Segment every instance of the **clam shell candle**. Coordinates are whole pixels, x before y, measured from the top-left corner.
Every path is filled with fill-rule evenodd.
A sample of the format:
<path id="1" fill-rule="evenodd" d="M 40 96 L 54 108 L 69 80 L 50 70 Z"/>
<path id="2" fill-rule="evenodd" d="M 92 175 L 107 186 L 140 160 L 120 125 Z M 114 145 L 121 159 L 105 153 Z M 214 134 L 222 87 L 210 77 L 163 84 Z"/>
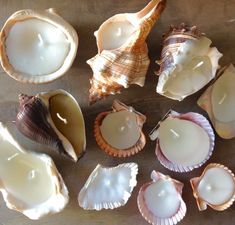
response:
<path id="1" fill-rule="evenodd" d="M 110 155 L 118 157 L 127 157 L 133 155 L 137 153 L 145 147 L 146 141 L 144 133 L 142 131 L 142 127 L 146 120 L 146 117 L 140 113 L 136 111 L 131 107 L 129 107 L 118 101 L 114 99 L 113 106 L 113 111 L 109 111 L 100 113 L 97 117 L 95 121 L 94 128 L 94 133 L 96 141 L 100 148 Z"/>
<path id="2" fill-rule="evenodd" d="M 153 171 L 151 175 L 152 181 L 143 185 L 140 189 L 137 200 L 139 210 L 142 215 L 150 224 L 155 225 L 167 225 L 172 224 L 170 225 L 176 224 L 183 219 L 186 213 L 186 205 L 181 196 L 182 194 L 183 184 L 180 182 L 162 174 L 159 172 Z"/>
<path id="3" fill-rule="evenodd" d="M 63 19 L 63 18 L 56 14 L 54 9 L 50 9 L 43 11 L 36 11 L 28 9 L 26 10 L 22 10 L 15 13 L 8 19 L 1 30 L 0 39 L 0 54 L 2 67 L 11 77 L 21 82 L 32 83 L 43 83 L 52 81 L 58 78 L 68 71 L 68 70 L 72 64 L 77 52 L 78 40 L 77 34 L 73 27 Z"/>
<path id="4" fill-rule="evenodd" d="M 197 27 L 188 27 L 183 24 L 178 27 L 171 27 L 169 32 L 164 35 L 163 47 L 160 61 L 158 61 L 160 68 L 158 73 L 159 79 L 156 90 L 160 94 L 172 99 L 181 101 L 186 97 L 196 92 L 202 88 L 215 77 L 216 71 L 219 66 L 218 62 L 222 55 L 215 47 L 210 47 L 212 41 L 199 31 Z"/>
<path id="5" fill-rule="evenodd" d="M 153 0 L 143 9 L 136 13 L 127 13 L 115 15 L 104 22 L 95 33 L 98 49 L 98 54 L 86 62 L 90 65 L 93 72 L 93 78 L 89 81 L 91 82 L 90 95 L 90 102 L 93 103 L 111 94 L 115 94 L 121 91 L 122 87 L 127 88 L 132 84 L 136 84 L 140 86 L 144 85 L 146 75 L 150 61 L 148 55 L 148 49 L 145 41 L 154 24 L 161 14 L 165 7 L 166 0 Z"/>
<path id="6" fill-rule="evenodd" d="M 214 147 L 214 142 L 215 138 L 213 130 L 208 121 L 205 117 L 197 113 L 190 112 L 185 114 L 180 114 L 174 111 L 170 111 L 165 117 L 162 121 L 160 121 L 150 134 L 150 138 L 153 140 L 157 139 L 156 146 L 156 153 L 157 157 L 161 164 L 170 170 L 177 172 L 187 172 L 199 167 L 205 163 L 210 157 L 213 151 Z"/>
<path id="7" fill-rule="evenodd" d="M 235 181 L 234 174 L 226 167 L 220 164 L 212 163 L 207 166 L 200 177 L 193 178 L 190 180 L 193 191 L 194 196 L 196 199 L 198 207 L 200 211 L 206 210 L 208 205 L 215 210 L 222 211 L 230 207 L 233 203 L 235 199 Z"/>

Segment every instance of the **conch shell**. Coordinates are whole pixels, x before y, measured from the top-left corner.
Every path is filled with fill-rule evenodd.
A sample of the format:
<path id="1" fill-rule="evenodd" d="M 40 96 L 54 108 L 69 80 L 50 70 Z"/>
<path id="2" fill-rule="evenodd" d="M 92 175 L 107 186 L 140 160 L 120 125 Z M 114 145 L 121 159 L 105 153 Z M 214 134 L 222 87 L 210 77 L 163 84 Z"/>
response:
<path id="1" fill-rule="evenodd" d="M 90 103 L 94 103 L 99 100 L 111 94 L 115 94 L 121 91 L 122 87 L 127 88 L 132 84 L 136 84 L 140 86 L 144 85 L 146 75 L 150 61 L 148 55 L 148 49 L 145 41 L 154 24 L 161 14 L 165 7 L 166 0 L 153 0 L 143 9 L 136 13 L 132 13 L 118 14 L 105 21 L 95 33 L 98 49 L 98 54 L 94 57 L 88 60 L 87 62 L 91 67 L 93 71 L 93 77 L 90 81 L 91 85 L 90 92 Z"/>
<path id="2" fill-rule="evenodd" d="M 40 93 L 34 96 L 28 96 L 23 94 L 19 95 L 19 100 L 20 104 L 19 111 L 16 118 L 16 125 L 20 132 L 29 138 L 37 142 L 50 146 L 60 153 L 70 157 L 72 160 L 76 161 L 83 155 L 86 146 L 85 127 L 83 116 L 79 105 L 73 96 L 64 90 L 57 90 L 53 91 Z"/>
<path id="3" fill-rule="evenodd" d="M 163 47 L 161 55 L 161 59 L 157 61 L 160 66 L 160 69 L 158 73 L 159 78 L 156 90 L 158 93 L 172 99 L 181 101 L 186 97 L 196 92 L 202 88 L 215 77 L 216 71 L 219 67 L 218 62 L 222 55 L 215 47 L 210 47 L 212 41 L 202 34 L 196 26 L 189 27 L 182 23 L 179 27 L 171 27 L 169 32 L 164 35 Z"/>

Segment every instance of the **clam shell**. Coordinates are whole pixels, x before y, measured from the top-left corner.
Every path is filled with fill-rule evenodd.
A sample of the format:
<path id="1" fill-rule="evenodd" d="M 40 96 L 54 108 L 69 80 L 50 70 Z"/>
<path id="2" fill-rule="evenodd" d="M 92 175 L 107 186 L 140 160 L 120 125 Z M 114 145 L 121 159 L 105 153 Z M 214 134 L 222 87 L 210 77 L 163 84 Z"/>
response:
<path id="1" fill-rule="evenodd" d="M 153 225 L 171 225 L 176 224 L 182 220 L 186 214 L 187 209 L 186 206 L 185 202 L 183 201 L 182 197 L 180 198 L 181 204 L 180 202 L 180 207 L 177 213 L 174 215 L 168 218 L 162 218 L 158 217 L 151 212 L 147 205 L 145 200 L 144 195 L 146 188 L 150 186 L 152 184 L 159 181 L 160 180 L 169 180 L 174 184 L 175 188 L 180 195 L 182 195 L 183 184 L 180 182 L 162 174 L 160 172 L 152 171 L 151 177 L 152 181 L 143 185 L 140 189 L 139 192 L 137 199 L 138 207 L 141 214 L 144 218 L 149 223 Z"/>
<path id="2" fill-rule="evenodd" d="M 33 84 L 41 83 L 45 83 L 50 82 L 60 77 L 68 71 L 72 64 L 75 58 L 77 52 L 78 42 L 78 37 L 76 32 L 74 28 L 55 12 L 53 8 L 43 11 L 35 11 L 30 9 L 22 10 L 16 12 L 8 18 L 3 27 L 0 34 L 0 52 L 1 64 L 6 73 L 13 78 L 18 81 L 25 83 L 35 83 Z M 20 72 L 15 70 L 9 61 L 6 51 L 5 41 L 12 26 L 19 21 L 28 20 L 26 19 L 36 18 L 49 23 L 55 26 L 64 33 L 68 40 L 70 44 L 70 49 L 68 54 L 60 68 L 56 71 L 50 74 L 40 75 L 35 76 Z"/>
<path id="3" fill-rule="evenodd" d="M 39 143 L 47 145 L 51 147 L 60 153 L 70 157 L 72 160 L 77 161 L 84 153 L 86 145 L 85 129 L 85 125 L 82 113 L 80 107 L 74 97 L 67 92 L 63 90 L 57 90 L 45 93 L 40 93 L 35 96 L 29 96 L 22 94 L 19 96 L 19 100 L 20 104 L 19 111 L 16 118 L 16 125 L 20 132 L 29 138 Z M 52 117 L 51 111 L 51 98 L 57 95 L 68 96 L 73 102 L 76 106 L 77 113 L 76 117 L 78 121 L 76 125 L 78 130 L 77 135 L 76 147 L 71 142 L 62 131 L 56 126 L 55 122 Z M 71 109 L 64 107 L 65 111 L 67 112 Z"/>
<path id="4" fill-rule="evenodd" d="M 131 107 L 129 107 L 117 100 L 114 100 L 113 105 L 113 111 L 102 112 L 96 117 L 94 125 L 94 133 L 95 139 L 100 148 L 108 154 L 112 156 L 119 157 L 128 157 L 137 153 L 143 149 L 146 143 L 146 139 L 144 134 L 142 130 L 139 139 L 137 143 L 132 147 L 128 149 L 123 149 L 125 150 L 115 148 L 110 145 L 106 142 L 102 136 L 100 129 L 103 120 L 108 114 L 118 112 L 124 110 L 133 111 L 136 115 L 137 122 L 141 130 L 146 120 L 146 117 L 140 113 L 136 111 Z"/>
<path id="5" fill-rule="evenodd" d="M 78 201 L 80 206 L 86 210 L 91 210 L 112 209 L 120 207 L 126 204 L 131 195 L 132 192 L 137 183 L 136 177 L 138 172 L 138 165 L 135 163 L 125 163 L 119 165 L 115 167 L 104 167 L 98 164 L 90 175 L 85 184 L 81 190 L 78 196 Z"/>
<path id="6" fill-rule="evenodd" d="M 201 176 L 190 179 L 191 186 L 193 191 L 193 194 L 196 200 L 199 210 L 202 211 L 207 209 L 207 205 L 211 207 L 213 209 L 218 211 L 222 211 L 227 209 L 228 208 L 234 203 L 235 199 L 235 189 L 234 191 L 234 195 L 231 197 L 232 198 L 223 204 L 219 205 L 214 205 L 207 202 L 199 196 L 197 191 L 197 187 L 200 181 L 204 176 L 208 169 L 213 168 L 221 168 L 228 172 L 233 178 L 235 184 L 235 179 L 234 175 L 231 170 L 230 170 L 226 167 L 223 165 L 215 163 L 212 163 L 208 165 L 207 166 L 204 170 Z"/>
<path id="7" fill-rule="evenodd" d="M 148 49 L 145 41 L 154 24 L 164 9 L 166 2 L 165 0 L 153 0 L 143 9 L 136 13 L 132 13 L 118 14 L 105 21 L 95 33 L 98 49 L 98 54 L 94 57 L 88 60 L 87 62 L 90 66 L 93 72 L 93 77 L 90 81 L 91 85 L 90 91 L 90 103 L 94 103 L 99 100 L 113 94 L 119 93 L 123 87 L 128 88 L 132 84 L 136 84 L 140 86 L 144 86 L 145 78 L 150 61 L 148 55 Z M 126 42 L 117 48 L 111 49 L 103 49 L 101 43 L 103 28 L 106 24 L 126 21 L 133 25 L 135 30 L 126 41 Z"/>

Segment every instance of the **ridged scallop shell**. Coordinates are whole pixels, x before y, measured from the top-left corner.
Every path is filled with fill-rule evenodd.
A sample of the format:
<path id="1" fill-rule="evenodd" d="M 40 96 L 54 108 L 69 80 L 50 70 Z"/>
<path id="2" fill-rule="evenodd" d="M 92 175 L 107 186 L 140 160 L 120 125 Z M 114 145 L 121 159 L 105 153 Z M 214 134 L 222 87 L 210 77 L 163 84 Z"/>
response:
<path id="1" fill-rule="evenodd" d="M 218 205 L 214 205 L 209 203 L 200 197 L 197 190 L 198 185 L 205 174 L 210 168 L 220 168 L 224 170 L 232 176 L 234 181 L 234 187 L 235 185 L 235 179 L 234 175 L 231 170 L 230 170 L 226 167 L 223 165 L 215 163 L 212 163 L 208 165 L 207 166 L 204 170 L 201 176 L 190 179 L 191 186 L 193 190 L 193 194 L 196 200 L 197 204 L 199 210 L 202 211 L 207 209 L 207 205 L 211 207 L 213 209 L 218 211 L 222 211 L 227 209 L 228 208 L 234 203 L 235 199 L 235 190 L 234 188 L 234 193 L 232 197 L 226 202 L 224 204 Z"/>
<path id="2" fill-rule="evenodd" d="M 153 0 L 143 9 L 136 13 L 132 13 L 118 14 L 105 21 L 95 33 L 98 49 L 98 54 L 87 61 L 93 71 L 93 77 L 90 81 L 91 85 L 90 91 L 90 103 L 94 103 L 99 100 L 113 94 L 119 93 L 123 87 L 128 88 L 132 84 L 136 84 L 140 86 L 144 85 L 146 75 L 150 61 L 148 55 L 148 49 L 145 41 L 154 24 L 161 14 L 165 7 L 166 0 Z M 102 28 L 109 23 L 121 22 L 126 21 L 135 27 L 135 30 L 125 42 L 124 44 L 117 48 L 107 50 L 102 48 L 101 43 Z"/>
<path id="3" fill-rule="evenodd" d="M 172 225 L 176 224 L 181 221 L 184 217 L 186 213 L 187 210 L 186 205 L 181 196 L 182 194 L 183 184 L 180 182 L 162 174 L 160 172 L 152 171 L 151 175 L 152 181 L 143 185 L 140 189 L 139 192 L 137 199 L 138 207 L 141 214 L 144 218 L 149 223 L 153 225 Z M 152 184 L 159 181 L 160 180 L 167 180 L 173 183 L 177 192 L 179 193 L 180 197 L 180 201 L 181 201 L 179 210 L 175 214 L 168 218 L 160 218 L 153 214 L 148 207 L 145 200 L 144 195 L 146 188 L 150 186 Z M 156 202 L 156 204 L 161 204 L 160 202 Z"/>
<path id="4" fill-rule="evenodd" d="M 95 139 L 100 148 L 106 152 L 108 154 L 112 156 L 119 157 L 128 157 L 137 153 L 143 149 L 146 143 L 146 139 L 144 134 L 142 130 L 143 125 L 146 121 L 146 117 L 142 114 L 136 111 L 131 107 L 127 106 L 119 101 L 118 100 L 114 100 L 112 108 L 113 108 L 113 111 L 102 112 L 96 117 L 94 125 L 94 133 Z M 106 142 L 102 136 L 100 129 L 103 120 L 108 114 L 122 111 L 125 110 L 135 113 L 137 122 L 139 127 L 141 131 L 140 137 L 137 143 L 132 147 L 131 148 L 122 150 L 123 149 L 117 149 L 113 147 Z"/>
<path id="5" fill-rule="evenodd" d="M 88 178 L 84 186 L 81 190 L 78 196 L 78 201 L 80 206 L 86 210 L 91 210 L 112 209 L 120 207 L 126 204 L 131 195 L 132 192 L 137 183 L 136 177 L 138 173 L 138 165 L 135 163 L 125 163 L 119 165 L 115 167 L 104 167 L 98 164 Z"/>
<path id="6" fill-rule="evenodd" d="M 219 67 L 218 61 L 223 55 L 214 47 L 210 47 L 211 41 L 195 26 L 189 27 L 184 24 L 179 25 L 181 26 L 176 27 L 172 26 L 169 32 L 163 36 L 164 38 L 163 43 L 163 47 L 161 55 L 161 59 L 157 63 L 161 66 L 158 72 L 159 78 L 156 90 L 158 93 L 162 95 L 172 99 L 181 101 L 186 97 L 196 92 L 202 88 L 208 83 L 215 77 L 216 71 Z M 173 73 L 177 72 L 182 74 L 182 69 L 186 69 L 186 66 L 193 62 L 193 60 L 196 60 L 198 56 L 202 57 L 207 56 L 210 61 L 211 68 L 209 72 L 205 73 L 202 81 L 202 78 L 198 86 L 196 87 L 194 82 L 199 82 L 198 76 L 193 78 L 192 73 L 195 68 L 199 67 L 205 63 L 204 61 L 197 62 L 195 66 L 191 70 L 189 80 L 188 80 L 191 85 L 191 89 L 184 93 L 176 93 L 170 91 L 169 85 L 170 81 L 174 84 L 177 75 Z M 182 77 L 182 82 L 188 79 Z"/>
<path id="7" fill-rule="evenodd" d="M 157 137 L 156 145 L 156 148 L 155 153 L 159 161 L 163 166 L 172 171 L 179 172 L 187 172 L 191 171 L 196 168 L 198 168 L 204 164 L 211 156 L 214 149 L 215 136 L 212 128 L 209 122 L 205 117 L 200 114 L 192 112 L 181 114 L 171 110 L 170 111 L 158 124 L 153 130 L 150 134 L 150 139 L 154 141 Z M 161 125 L 161 122 L 168 118 L 168 117 L 177 118 L 183 120 L 187 120 L 196 124 L 206 131 L 209 137 L 210 141 L 210 147 L 209 152 L 206 158 L 201 162 L 200 163 L 193 166 L 185 166 L 178 164 L 176 164 L 167 159 L 167 158 L 163 153 L 160 147 L 160 145 L 159 140 L 157 136 L 158 134 L 158 129 Z"/>
<path id="8" fill-rule="evenodd" d="M 80 107 L 74 97 L 67 92 L 63 90 L 57 90 L 49 92 L 41 93 L 34 96 L 28 96 L 23 94 L 19 95 L 19 103 L 20 101 L 19 111 L 16 118 L 16 125 L 20 132 L 29 138 L 39 143 L 47 145 L 51 147 L 60 153 L 70 157 L 72 160 L 77 161 L 84 153 L 86 145 L 85 126 L 83 116 Z M 77 124 L 72 124 L 73 126 L 77 126 L 78 130 L 77 135 L 78 146 L 75 147 L 62 131 L 59 130 L 53 120 L 52 116 L 50 112 L 51 108 L 51 101 L 52 97 L 59 95 L 68 97 L 73 103 L 76 107 L 77 113 Z M 72 115 L 71 109 L 64 107 L 62 108 L 68 113 Z"/>

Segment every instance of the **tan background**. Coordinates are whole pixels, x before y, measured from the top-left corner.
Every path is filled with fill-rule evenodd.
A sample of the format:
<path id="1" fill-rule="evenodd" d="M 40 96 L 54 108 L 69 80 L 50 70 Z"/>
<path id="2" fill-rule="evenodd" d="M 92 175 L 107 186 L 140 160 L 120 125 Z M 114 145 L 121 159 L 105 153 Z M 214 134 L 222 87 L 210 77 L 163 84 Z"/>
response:
<path id="1" fill-rule="evenodd" d="M 59 156 L 46 148 L 39 145 L 35 145 L 27 139 L 22 140 L 27 147 L 37 150 L 43 149 L 52 156 L 68 187 L 70 194 L 70 202 L 64 211 L 58 214 L 48 216 L 38 221 L 31 221 L 21 214 L 6 208 L 4 201 L 0 198 L 0 225 L 18 225 L 40 224 L 73 225 L 77 224 L 86 225 L 99 225 L 104 224 L 117 225 L 148 224 L 139 213 L 136 202 L 137 193 L 141 185 L 150 180 L 150 172 L 154 169 L 168 174 L 185 183 L 185 187 L 183 191 L 183 196 L 188 208 L 187 214 L 181 225 L 235 225 L 235 204 L 229 209 L 224 212 L 217 212 L 210 209 L 204 212 L 199 212 L 192 194 L 189 182 L 190 178 L 201 174 L 203 167 L 190 173 L 180 174 L 171 172 L 160 165 L 155 156 L 155 143 L 148 140 L 147 145 L 143 151 L 135 156 L 127 159 L 116 159 L 108 156 L 97 147 L 92 134 L 92 127 L 94 119 L 99 112 L 109 109 L 114 98 L 111 97 L 92 106 L 88 106 L 88 97 L 89 79 L 92 73 L 85 61 L 95 55 L 97 50 L 93 33 L 104 20 L 117 13 L 124 12 L 134 12 L 142 8 L 149 1 L 145 0 L 37 0 L 0 0 L 0 24 L 1 28 L 6 19 L 17 10 L 28 8 L 41 9 L 52 7 L 56 8 L 60 14 L 76 28 L 80 38 L 79 50 L 73 66 L 65 76 L 58 80 L 46 85 L 27 85 L 16 82 L 0 70 L 0 121 L 13 121 L 17 110 L 17 97 L 19 93 L 34 94 L 41 91 L 47 91 L 58 88 L 63 88 L 75 96 L 82 108 L 86 122 L 87 136 L 87 154 L 76 164 Z M 178 24 L 182 22 L 186 22 L 192 25 L 197 25 L 213 40 L 213 44 L 225 55 L 220 64 L 224 65 L 235 61 L 235 22 L 229 21 L 235 18 L 235 0 L 168 0 L 168 4 L 164 13 L 155 26 L 148 39 L 149 52 L 152 62 L 147 75 L 146 84 L 143 88 L 135 86 L 123 91 L 121 95 L 115 96 L 120 100 L 133 106 L 138 110 L 147 115 L 147 122 L 144 128 L 146 135 L 160 118 L 171 108 L 181 112 L 195 111 L 202 112 L 195 103 L 202 91 L 190 97 L 179 103 L 161 96 L 154 92 L 158 77 L 153 74 L 157 67 L 154 62 L 159 56 L 161 45 L 161 36 L 168 28 L 169 24 Z M 88 176 L 98 163 L 108 166 L 130 161 L 137 162 L 139 166 L 138 184 L 126 206 L 114 210 L 92 211 L 85 211 L 78 206 L 77 195 Z M 217 162 L 225 164 L 235 172 L 235 140 L 226 140 L 216 137 L 216 145 L 214 153 L 209 162 Z"/>

